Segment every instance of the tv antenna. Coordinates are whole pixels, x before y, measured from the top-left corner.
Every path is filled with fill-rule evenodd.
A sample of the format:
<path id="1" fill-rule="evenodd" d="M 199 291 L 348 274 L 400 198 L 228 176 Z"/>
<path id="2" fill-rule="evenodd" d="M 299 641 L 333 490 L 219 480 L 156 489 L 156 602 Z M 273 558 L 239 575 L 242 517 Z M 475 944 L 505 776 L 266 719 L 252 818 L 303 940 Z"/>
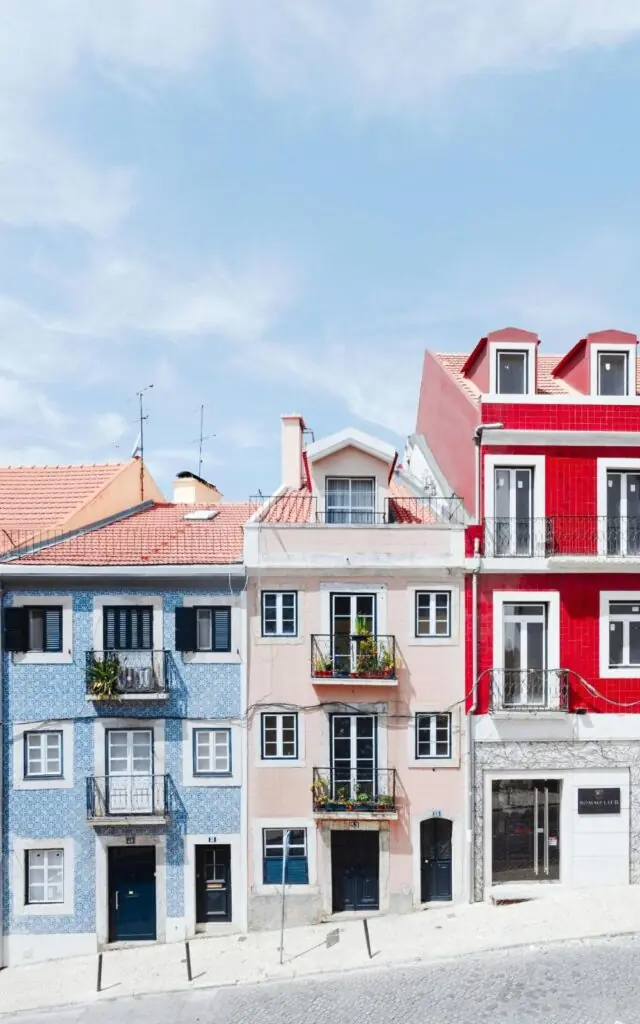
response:
<path id="1" fill-rule="evenodd" d="M 140 459 L 140 501 L 144 502 L 144 424 L 148 419 L 148 415 L 144 411 L 143 395 L 155 385 L 150 384 L 140 390 L 137 394 L 139 401 L 139 435 L 133 453 L 134 459 L 139 453 Z"/>
<path id="2" fill-rule="evenodd" d="M 199 445 L 198 466 L 198 476 L 202 477 L 203 451 L 203 442 L 215 437 L 215 433 L 208 435 L 204 435 L 204 413 L 205 405 L 201 403 L 200 410 L 200 426 L 199 437 L 193 440 L 189 443 L 195 443 L 197 440 Z"/>

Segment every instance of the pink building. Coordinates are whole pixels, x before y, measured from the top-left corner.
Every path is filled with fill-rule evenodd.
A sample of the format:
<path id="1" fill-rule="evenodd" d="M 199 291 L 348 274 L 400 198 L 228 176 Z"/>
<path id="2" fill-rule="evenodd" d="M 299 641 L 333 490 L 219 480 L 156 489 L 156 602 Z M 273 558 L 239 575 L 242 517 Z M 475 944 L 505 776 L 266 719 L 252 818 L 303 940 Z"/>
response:
<path id="1" fill-rule="evenodd" d="M 352 428 L 311 443 L 300 415 L 282 418 L 282 485 L 274 497 L 261 500 L 245 529 L 248 623 L 248 785 L 249 847 L 248 912 L 250 929 L 274 927 L 280 922 L 283 873 L 286 869 L 286 919 L 289 924 L 309 923 L 350 911 L 408 912 L 434 900 L 468 900 L 467 855 L 468 801 L 464 683 L 464 514 L 457 498 L 433 498 L 409 489 L 397 464 L 397 453 L 390 445 Z"/>

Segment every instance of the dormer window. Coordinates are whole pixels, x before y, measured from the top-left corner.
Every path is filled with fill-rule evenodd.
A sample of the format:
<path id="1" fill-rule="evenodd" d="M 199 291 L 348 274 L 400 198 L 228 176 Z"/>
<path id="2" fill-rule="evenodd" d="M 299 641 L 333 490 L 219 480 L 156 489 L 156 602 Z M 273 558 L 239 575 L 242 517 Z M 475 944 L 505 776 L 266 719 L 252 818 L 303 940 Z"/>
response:
<path id="1" fill-rule="evenodd" d="M 624 396 L 628 395 L 629 354 L 625 352 L 618 352 L 600 351 L 598 355 L 597 370 L 598 374 L 597 383 L 597 394 L 603 396 Z"/>
<path id="2" fill-rule="evenodd" d="M 497 364 L 497 371 L 496 376 L 497 386 L 496 391 L 500 394 L 528 394 L 528 365 L 529 353 L 525 351 L 498 351 L 496 356 Z"/>
<path id="3" fill-rule="evenodd" d="M 366 478 L 329 477 L 326 480 L 326 522 L 334 524 L 372 524 L 375 520 L 375 480 Z"/>

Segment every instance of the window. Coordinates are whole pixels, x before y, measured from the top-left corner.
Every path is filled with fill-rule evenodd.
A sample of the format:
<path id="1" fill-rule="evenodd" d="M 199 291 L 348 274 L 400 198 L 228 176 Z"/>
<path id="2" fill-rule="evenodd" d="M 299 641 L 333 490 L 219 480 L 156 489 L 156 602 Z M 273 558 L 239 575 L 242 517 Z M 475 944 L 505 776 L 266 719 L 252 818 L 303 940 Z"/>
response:
<path id="1" fill-rule="evenodd" d="M 62 731 L 39 731 L 37 732 L 25 732 L 24 737 L 24 778 L 62 777 Z"/>
<path id="2" fill-rule="evenodd" d="M 5 650 L 17 653 L 36 652 L 62 652 L 62 606 L 25 606 L 5 609 L 4 616 L 5 629 L 4 634 Z"/>
<path id="3" fill-rule="evenodd" d="M 151 650 L 153 646 L 153 606 L 112 606 L 103 608 L 103 621 L 104 649 L 108 651 L 115 650 L 129 651 L 138 650 Z"/>
<path id="4" fill-rule="evenodd" d="M 524 604 L 505 603 L 503 609 L 503 684 L 502 702 L 503 706 L 545 706 L 547 699 L 547 605 L 538 603 Z"/>
<path id="5" fill-rule="evenodd" d="M 282 829 L 263 829 L 263 884 L 282 884 L 284 848 L 286 830 Z M 308 866 L 306 829 L 291 829 L 288 834 L 285 883 L 290 884 L 308 884 Z"/>
<path id="6" fill-rule="evenodd" d="M 262 713 L 262 738 L 261 755 L 262 759 L 297 759 L 297 714 L 280 714 Z"/>
<path id="7" fill-rule="evenodd" d="M 623 352 L 598 352 L 598 395 L 605 396 L 624 396 L 628 394 L 628 354 Z"/>
<path id="8" fill-rule="evenodd" d="M 362 524 L 373 523 L 375 519 L 375 479 L 341 478 L 326 478 L 326 522 L 336 524 Z"/>
<path id="9" fill-rule="evenodd" d="M 231 732 L 227 729 L 193 729 L 194 774 L 203 775 L 231 774 Z"/>
<path id="10" fill-rule="evenodd" d="M 297 636 L 297 592 L 262 592 L 262 636 Z"/>
<path id="11" fill-rule="evenodd" d="M 533 472 L 532 468 L 518 468 L 496 467 L 494 479 L 494 509 L 495 513 L 494 530 L 494 556 L 515 555 L 528 555 L 532 553 Z"/>
<path id="12" fill-rule="evenodd" d="M 416 637 L 449 637 L 451 633 L 451 593 L 447 591 L 424 591 L 416 593 L 416 609 L 415 632 Z"/>
<path id="13" fill-rule="evenodd" d="M 635 667 L 640 666 L 640 603 L 636 602 L 612 601 L 609 605 L 609 668 L 615 668 L 629 666 Z"/>
<path id="14" fill-rule="evenodd" d="M 417 714 L 415 719 L 416 737 L 416 759 L 431 758 L 451 758 L 451 715 L 447 713 L 437 713 L 435 714 Z"/>
<path id="15" fill-rule="evenodd" d="M 200 652 L 227 653 L 231 651 L 231 606 L 199 606 L 177 608 L 175 614 L 176 650 L 191 653 Z"/>
<path id="16" fill-rule="evenodd" d="M 48 850 L 26 850 L 26 904 L 55 904 L 64 902 L 64 888 L 63 884 L 64 870 L 64 851 L 60 849 Z"/>
<path id="17" fill-rule="evenodd" d="M 526 394 L 528 390 L 527 382 L 528 374 L 528 352 L 497 352 L 497 393 L 504 394 Z"/>
<path id="18" fill-rule="evenodd" d="M 613 470 L 607 472 L 607 510 L 606 533 L 606 555 L 634 555 L 640 553 L 640 472 L 636 471 L 627 472 Z"/>

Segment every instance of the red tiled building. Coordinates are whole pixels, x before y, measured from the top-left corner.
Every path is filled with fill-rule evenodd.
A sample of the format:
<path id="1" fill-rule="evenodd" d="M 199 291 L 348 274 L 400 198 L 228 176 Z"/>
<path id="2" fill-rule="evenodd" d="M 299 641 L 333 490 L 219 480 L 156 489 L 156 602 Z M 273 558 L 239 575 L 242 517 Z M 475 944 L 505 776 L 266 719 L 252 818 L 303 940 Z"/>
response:
<path id="1" fill-rule="evenodd" d="M 474 718 L 469 756 L 474 844 L 470 863 L 476 898 L 542 895 L 553 885 L 575 887 L 640 881 L 640 690 L 640 406 L 636 335 L 610 330 L 586 335 L 563 356 L 541 355 L 538 335 L 509 327 L 486 335 L 467 356 L 426 352 L 416 428 L 405 453 L 405 471 L 432 491 L 459 493 L 469 517 L 467 536 L 467 708 Z"/>

